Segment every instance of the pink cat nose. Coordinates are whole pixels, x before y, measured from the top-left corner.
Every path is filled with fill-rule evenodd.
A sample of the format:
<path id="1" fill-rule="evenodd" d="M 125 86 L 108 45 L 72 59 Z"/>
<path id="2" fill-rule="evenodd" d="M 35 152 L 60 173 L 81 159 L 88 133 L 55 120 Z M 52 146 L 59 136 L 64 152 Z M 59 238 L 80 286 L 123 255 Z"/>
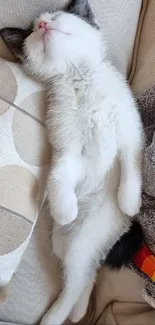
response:
<path id="1" fill-rule="evenodd" d="M 40 30 L 40 28 L 45 28 L 46 29 L 47 22 L 45 21 L 41 21 L 38 26 Z"/>

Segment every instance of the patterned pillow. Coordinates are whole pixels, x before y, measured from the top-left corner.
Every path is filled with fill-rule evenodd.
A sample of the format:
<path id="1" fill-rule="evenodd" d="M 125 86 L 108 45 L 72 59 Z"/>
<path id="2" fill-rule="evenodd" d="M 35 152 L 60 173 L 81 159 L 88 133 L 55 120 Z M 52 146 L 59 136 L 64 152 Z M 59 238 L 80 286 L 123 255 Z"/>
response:
<path id="1" fill-rule="evenodd" d="M 0 142 L 0 286 L 6 285 L 10 280 L 17 267 L 29 241 L 39 212 L 45 197 L 45 185 L 50 159 L 50 148 L 45 134 L 44 119 L 45 98 L 44 89 L 40 84 L 25 76 L 19 64 L 13 63 L 0 59 L 0 69 L 1 73 L 0 78 Z"/>

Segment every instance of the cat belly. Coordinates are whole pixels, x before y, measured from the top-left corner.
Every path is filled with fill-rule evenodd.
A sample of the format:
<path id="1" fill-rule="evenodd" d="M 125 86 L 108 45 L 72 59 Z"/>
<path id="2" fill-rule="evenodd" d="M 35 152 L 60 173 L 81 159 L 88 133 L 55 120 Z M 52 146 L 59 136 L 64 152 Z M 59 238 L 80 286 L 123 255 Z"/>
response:
<path id="1" fill-rule="evenodd" d="M 128 228 L 129 224 L 128 218 L 121 212 L 118 206 L 117 199 L 115 194 L 107 197 L 105 194 L 104 189 L 100 189 L 98 192 L 83 199 L 78 202 L 79 212 L 77 217 L 75 221 L 68 225 L 64 226 L 59 226 L 58 224 L 54 223 L 52 239 L 53 245 L 53 250 L 56 255 L 63 261 L 69 249 L 73 246 L 78 247 L 82 242 L 93 247 L 94 253 L 97 258 L 96 262 L 98 263 L 100 260 L 99 252 L 103 253 L 102 248 L 105 252 L 105 244 L 107 252 L 119 236 L 124 228 Z M 82 252 L 82 246 L 81 248 L 81 254 Z"/>
<path id="2" fill-rule="evenodd" d="M 104 180 L 108 172 L 113 166 L 115 159 L 117 155 L 117 148 L 116 143 L 114 138 L 113 142 L 111 139 L 110 143 L 105 144 L 103 143 L 96 143 L 90 144 L 82 157 L 83 162 L 82 163 L 84 167 L 84 175 L 85 173 L 84 181 L 79 184 L 77 192 L 77 196 L 80 197 L 84 196 L 91 193 L 100 186 L 104 186 Z"/>

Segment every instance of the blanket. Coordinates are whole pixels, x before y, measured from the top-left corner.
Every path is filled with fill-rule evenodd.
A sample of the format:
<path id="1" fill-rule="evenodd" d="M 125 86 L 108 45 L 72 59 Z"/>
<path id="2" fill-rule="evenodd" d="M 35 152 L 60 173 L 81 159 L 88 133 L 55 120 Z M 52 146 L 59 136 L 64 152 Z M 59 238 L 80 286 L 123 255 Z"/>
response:
<path id="1" fill-rule="evenodd" d="M 151 306 L 155 308 L 155 85 L 143 93 L 137 100 L 143 124 L 144 128 L 145 136 L 145 141 L 143 155 L 143 183 L 142 206 L 140 212 L 137 218 L 142 227 L 144 232 L 145 242 L 147 246 L 142 250 L 141 257 L 139 254 L 139 265 L 142 261 L 143 265 L 136 267 L 134 263 L 129 266 L 145 280 L 145 285 L 142 292 L 144 298 Z"/>

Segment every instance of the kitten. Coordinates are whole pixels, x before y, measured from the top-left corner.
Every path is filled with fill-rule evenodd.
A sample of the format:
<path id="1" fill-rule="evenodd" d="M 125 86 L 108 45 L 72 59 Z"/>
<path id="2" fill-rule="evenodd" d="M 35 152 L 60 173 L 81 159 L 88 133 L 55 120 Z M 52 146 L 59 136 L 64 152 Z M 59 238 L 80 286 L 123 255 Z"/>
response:
<path id="1" fill-rule="evenodd" d="M 133 216 L 139 212 L 141 201 L 141 177 L 142 125 L 133 97 L 124 79 L 108 61 L 106 55 L 105 41 L 101 39 L 101 34 L 87 0 L 73 0 L 66 10 L 43 14 L 35 21 L 33 30 L 27 30 L 8 28 L 2 30 L 1 35 L 10 49 L 20 58 L 27 73 L 33 75 L 44 83 L 48 100 L 47 105 L 46 123 L 49 141 L 52 147 L 53 156 L 48 181 L 48 196 L 51 215 L 55 219 L 52 239 L 54 252 L 62 262 L 64 273 L 62 292 L 56 301 L 41 320 L 42 325 L 61 324 L 70 315 L 71 321 L 78 322 L 85 314 L 101 257 L 104 261 L 109 251 L 122 234 L 129 230 L 131 222 L 127 216 Z"/>

